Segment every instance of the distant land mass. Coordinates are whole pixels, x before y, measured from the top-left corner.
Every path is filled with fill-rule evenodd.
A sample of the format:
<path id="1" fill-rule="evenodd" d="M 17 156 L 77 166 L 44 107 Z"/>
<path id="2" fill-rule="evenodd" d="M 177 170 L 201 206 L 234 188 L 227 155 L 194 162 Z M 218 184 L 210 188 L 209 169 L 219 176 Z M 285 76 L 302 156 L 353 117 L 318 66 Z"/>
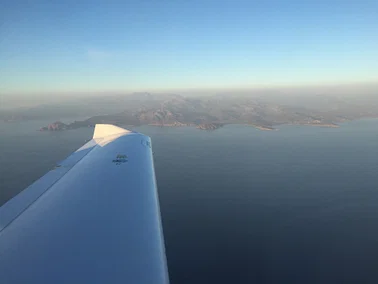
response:
<path id="1" fill-rule="evenodd" d="M 46 131 L 59 131 L 93 126 L 99 123 L 112 124 L 126 126 L 134 126 L 147 125 L 165 127 L 180 127 L 191 126 L 203 130 L 214 130 L 227 124 L 246 124 L 261 130 L 276 130 L 278 126 L 283 124 L 317 126 L 322 127 L 338 127 L 338 123 L 366 117 L 378 117 L 378 101 L 377 96 L 341 96 L 343 97 L 321 95 L 309 97 L 288 97 L 287 102 L 281 97 L 277 99 L 267 96 L 255 97 L 228 95 L 224 95 L 190 98 L 179 95 L 140 93 L 136 93 L 125 96 L 96 98 L 91 100 L 87 98 L 85 102 L 81 101 L 67 103 L 59 106 L 55 105 L 46 105 L 28 109 L 19 110 L 0 115 L 0 119 L 8 122 L 51 117 L 55 122 L 43 127 L 39 130 Z M 65 124 L 60 120 L 64 115 L 73 117 L 74 115 L 89 118 Z"/>

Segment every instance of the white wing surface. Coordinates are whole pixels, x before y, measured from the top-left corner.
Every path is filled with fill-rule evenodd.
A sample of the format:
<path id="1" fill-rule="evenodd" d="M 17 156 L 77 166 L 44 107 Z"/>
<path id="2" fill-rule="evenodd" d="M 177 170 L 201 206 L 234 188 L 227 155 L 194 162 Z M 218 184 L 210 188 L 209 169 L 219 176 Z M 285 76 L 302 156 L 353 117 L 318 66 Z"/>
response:
<path id="1" fill-rule="evenodd" d="M 150 138 L 142 134 L 130 131 L 111 125 L 96 125 L 93 139 L 56 166 L 55 168 L 0 208 L 0 283 L 113 283 L 164 284 L 169 282 L 166 261 Z"/>

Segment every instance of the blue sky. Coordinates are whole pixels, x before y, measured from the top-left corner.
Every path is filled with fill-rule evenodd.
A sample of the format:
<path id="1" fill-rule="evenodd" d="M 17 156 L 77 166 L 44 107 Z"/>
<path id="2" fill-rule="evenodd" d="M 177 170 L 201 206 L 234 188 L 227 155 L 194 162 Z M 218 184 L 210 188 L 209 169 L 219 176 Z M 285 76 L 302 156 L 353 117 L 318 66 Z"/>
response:
<path id="1" fill-rule="evenodd" d="M 378 1 L 319 0 L 315 1 L 304 0 L 224 1 L 189 0 L 185 1 L 88 1 L 84 0 L 36 1 L 2 1 L 0 12 L 0 93 L 18 93 L 124 91 L 134 91 L 203 88 L 241 88 L 269 86 L 321 85 L 325 83 L 378 82 Z"/>

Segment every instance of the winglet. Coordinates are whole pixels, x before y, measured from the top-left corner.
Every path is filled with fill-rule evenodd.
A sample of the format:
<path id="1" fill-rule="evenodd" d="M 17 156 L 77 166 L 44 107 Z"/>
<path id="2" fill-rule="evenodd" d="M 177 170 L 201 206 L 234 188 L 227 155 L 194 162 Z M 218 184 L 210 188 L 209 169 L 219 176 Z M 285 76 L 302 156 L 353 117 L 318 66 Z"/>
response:
<path id="1" fill-rule="evenodd" d="M 92 139 L 101 138 L 112 135 L 121 134 L 131 133 L 131 131 L 109 124 L 96 124 L 94 134 Z"/>

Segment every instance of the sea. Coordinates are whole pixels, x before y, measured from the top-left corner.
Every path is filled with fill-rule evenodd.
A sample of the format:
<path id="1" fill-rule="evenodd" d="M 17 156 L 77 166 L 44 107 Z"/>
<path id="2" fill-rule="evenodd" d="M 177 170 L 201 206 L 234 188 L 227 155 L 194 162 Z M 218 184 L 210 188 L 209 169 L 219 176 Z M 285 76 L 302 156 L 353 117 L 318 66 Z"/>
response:
<path id="1" fill-rule="evenodd" d="M 378 119 L 364 119 L 341 124 L 341 128 L 328 128 L 286 125 L 280 126 L 278 131 L 262 131 L 244 125 L 228 125 L 214 131 L 204 131 L 189 127 L 165 128 L 146 126 L 131 128 L 151 136 L 152 141 L 160 202 L 170 279 L 172 284 L 230 283 L 323 283 L 378 283 Z M 91 138 L 93 129 L 85 128 L 60 132 L 38 132 L 39 127 L 46 125 L 47 121 L 31 121 L 25 122 L 0 124 L 0 205 L 18 193 Z"/>

